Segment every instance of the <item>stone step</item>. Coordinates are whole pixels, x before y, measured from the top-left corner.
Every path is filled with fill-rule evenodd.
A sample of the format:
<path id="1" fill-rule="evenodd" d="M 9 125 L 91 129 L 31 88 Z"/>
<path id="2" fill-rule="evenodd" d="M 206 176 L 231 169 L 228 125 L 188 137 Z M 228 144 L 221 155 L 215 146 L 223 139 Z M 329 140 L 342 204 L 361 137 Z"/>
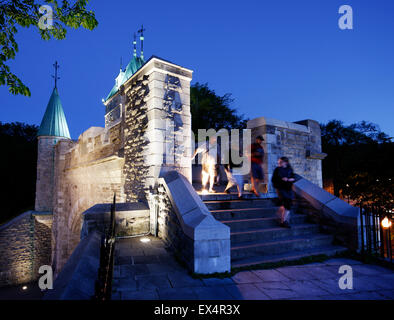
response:
<path id="1" fill-rule="evenodd" d="M 265 263 L 273 263 L 283 261 L 289 261 L 296 260 L 307 257 L 312 256 L 319 255 L 323 255 L 332 256 L 336 254 L 347 250 L 346 248 L 339 246 L 327 246 L 323 247 L 320 247 L 307 250 L 291 252 L 281 254 L 264 256 L 260 255 L 251 257 L 243 258 L 235 258 L 231 260 L 231 264 L 232 268 L 243 267 L 247 266 L 260 264 Z"/>
<path id="2" fill-rule="evenodd" d="M 306 235 L 280 239 L 281 240 L 261 241 L 254 241 L 239 243 L 231 246 L 231 257 L 232 259 L 249 257 L 261 255 L 274 255 L 306 250 L 331 245 L 333 239 L 333 235 L 316 234 Z"/>
<path id="3" fill-rule="evenodd" d="M 317 234 L 319 231 L 319 226 L 311 224 L 299 224 L 297 225 L 293 225 L 291 229 L 279 227 L 259 229 L 252 229 L 245 231 L 231 232 L 231 245 L 235 246 L 240 243 L 247 242 L 256 241 L 269 241 L 276 240 L 298 236 L 304 235 Z"/>
<path id="4" fill-rule="evenodd" d="M 217 201 L 236 200 L 240 200 L 237 193 L 232 193 L 228 194 L 224 193 L 217 193 L 203 194 L 199 193 L 200 198 L 204 201 Z M 278 196 L 274 193 L 261 194 L 260 198 L 256 196 L 252 193 L 246 192 L 245 194 L 244 192 L 242 199 L 247 200 L 269 199 L 272 199 L 277 197 Z"/>
<path id="5" fill-rule="evenodd" d="M 205 204 L 209 210 L 231 209 L 252 208 L 271 208 L 275 206 L 275 204 L 272 199 L 251 199 L 249 200 L 222 200 L 204 201 Z"/>
<path id="6" fill-rule="evenodd" d="M 276 214 L 272 214 L 266 217 L 260 218 L 239 219 L 223 220 L 218 220 L 221 222 L 230 227 L 231 232 L 241 231 L 245 231 L 253 229 L 257 229 L 277 227 L 278 225 L 278 218 L 274 215 Z M 307 215 L 296 214 L 291 216 L 291 221 L 290 219 L 292 225 L 297 224 L 303 223 L 306 221 Z"/>
<path id="7" fill-rule="evenodd" d="M 278 209 L 277 207 L 270 207 L 268 208 L 251 208 L 233 209 L 211 210 L 212 215 L 218 220 L 244 219 L 255 218 L 260 218 L 270 216 L 276 213 Z"/>

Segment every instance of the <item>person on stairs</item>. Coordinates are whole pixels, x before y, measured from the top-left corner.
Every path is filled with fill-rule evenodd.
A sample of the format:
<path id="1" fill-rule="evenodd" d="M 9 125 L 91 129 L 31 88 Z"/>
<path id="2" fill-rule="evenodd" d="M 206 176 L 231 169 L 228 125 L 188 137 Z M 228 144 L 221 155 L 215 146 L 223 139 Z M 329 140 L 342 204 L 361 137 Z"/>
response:
<path id="1" fill-rule="evenodd" d="M 264 156 L 264 150 L 262 146 L 264 139 L 260 134 L 251 146 L 251 176 L 252 192 L 258 197 L 260 197 L 259 184 L 264 182 L 264 173 L 262 168 Z"/>
<path id="2" fill-rule="evenodd" d="M 278 210 L 278 215 L 280 219 L 280 223 L 281 227 L 291 228 L 290 223 L 290 213 L 293 196 L 292 186 L 295 180 L 294 176 L 294 172 L 291 166 L 287 157 L 281 157 L 278 161 L 278 165 L 275 169 L 273 173 L 272 180 L 273 185 L 278 195 L 280 208 Z"/>

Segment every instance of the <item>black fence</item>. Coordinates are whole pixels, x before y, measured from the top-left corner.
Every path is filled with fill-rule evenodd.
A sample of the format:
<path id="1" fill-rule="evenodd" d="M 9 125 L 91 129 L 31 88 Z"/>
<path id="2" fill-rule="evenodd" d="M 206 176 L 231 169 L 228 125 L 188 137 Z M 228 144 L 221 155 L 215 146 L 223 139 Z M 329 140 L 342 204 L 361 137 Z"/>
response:
<path id="1" fill-rule="evenodd" d="M 389 212 L 380 208 L 371 206 L 364 206 L 360 208 L 361 243 L 361 247 L 362 253 L 374 254 L 379 256 L 387 261 L 393 262 L 393 243 L 392 239 L 394 223 L 394 216 L 392 212 Z"/>
<path id="2" fill-rule="evenodd" d="M 98 272 L 98 279 L 96 280 L 95 291 L 95 300 L 111 300 L 112 283 L 114 260 L 115 236 L 115 223 L 116 201 L 116 194 L 114 194 L 113 202 L 111 206 L 110 221 L 109 225 L 106 231 L 103 235 L 101 240 L 100 255 L 100 266 Z"/>

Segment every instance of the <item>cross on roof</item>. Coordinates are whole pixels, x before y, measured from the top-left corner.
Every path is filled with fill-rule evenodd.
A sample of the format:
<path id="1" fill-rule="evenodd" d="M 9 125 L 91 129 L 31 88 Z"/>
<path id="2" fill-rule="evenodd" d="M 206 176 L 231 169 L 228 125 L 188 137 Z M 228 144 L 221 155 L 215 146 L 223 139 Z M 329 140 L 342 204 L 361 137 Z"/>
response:
<path id="1" fill-rule="evenodd" d="M 57 76 L 58 69 L 60 68 L 60 67 L 57 61 L 55 61 L 55 63 L 53 65 L 55 69 L 55 75 L 52 75 L 52 76 L 55 80 L 55 88 L 57 88 L 57 80 L 61 78 Z"/>

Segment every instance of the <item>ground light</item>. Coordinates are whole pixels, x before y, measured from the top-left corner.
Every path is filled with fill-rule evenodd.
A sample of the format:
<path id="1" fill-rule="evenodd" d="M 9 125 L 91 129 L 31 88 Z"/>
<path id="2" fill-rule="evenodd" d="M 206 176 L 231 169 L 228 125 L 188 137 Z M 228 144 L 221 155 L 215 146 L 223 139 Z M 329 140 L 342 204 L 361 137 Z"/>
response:
<path id="1" fill-rule="evenodd" d="M 27 286 L 23 286 L 22 289 L 23 290 L 27 290 L 29 288 Z"/>
<path id="2" fill-rule="evenodd" d="M 139 240 L 144 243 L 150 242 L 150 239 L 146 237 L 144 237 Z"/>

